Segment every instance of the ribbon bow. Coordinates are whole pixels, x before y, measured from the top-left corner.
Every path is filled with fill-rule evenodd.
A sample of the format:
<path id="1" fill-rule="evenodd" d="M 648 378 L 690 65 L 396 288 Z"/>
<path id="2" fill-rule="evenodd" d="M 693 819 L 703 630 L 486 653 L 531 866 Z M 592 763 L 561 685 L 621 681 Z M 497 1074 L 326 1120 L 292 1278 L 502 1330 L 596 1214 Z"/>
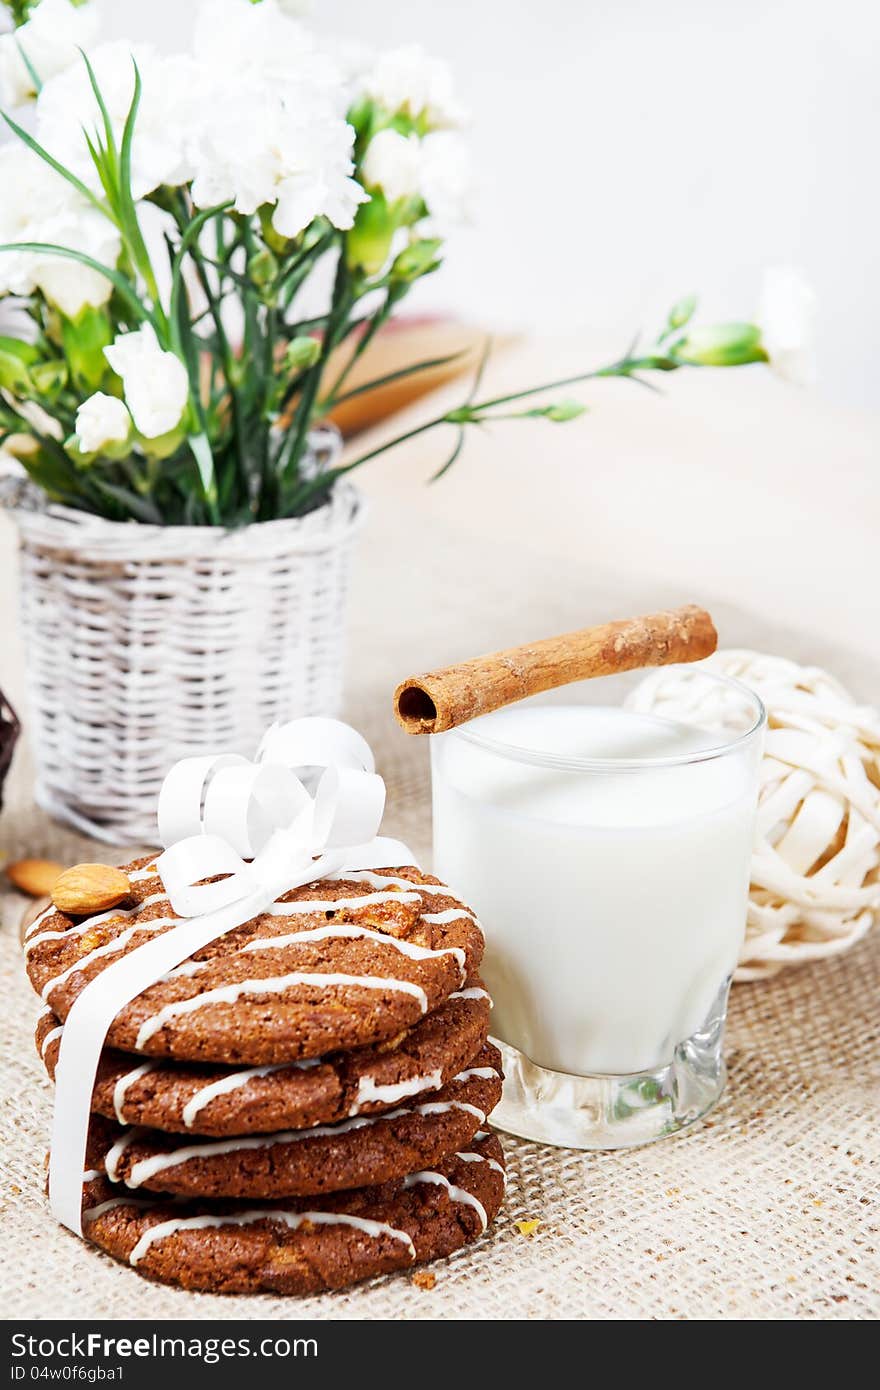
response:
<path id="1" fill-rule="evenodd" d="M 374 770 L 373 754 L 365 740 L 350 726 L 327 718 L 305 718 L 269 728 L 253 761 L 234 755 L 187 758 L 176 764 L 167 775 L 160 794 L 158 812 L 160 840 L 167 847 L 156 864 L 172 906 L 178 915 L 192 917 L 261 893 L 267 905 L 278 893 L 346 868 L 380 867 L 375 856 L 390 854 L 384 864 L 402 863 L 409 853 L 399 842 L 376 839 L 386 801 L 384 783 Z M 201 880 L 223 874 L 229 877 L 206 885 Z M 307 786 L 311 772 L 314 792 Z"/>
<path id="2" fill-rule="evenodd" d="M 56 1088 L 49 1181 L 50 1204 L 59 1222 L 81 1235 L 82 1187 L 94 1080 L 107 1033 L 118 1013 L 144 990 L 205 945 L 264 911 L 281 893 L 339 871 L 383 868 L 416 861 L 404 843 L 377 835 L 384 809 L 385 789 L 368 744 L 352 727 L 330 718 L 303 718 L 269 728 L 253 761 L 232 754 L 187 758 L 174 765 L 164 780 L 158 803 L 159 836 L 165 848 L 156 865 L 173 911 L 184 920 L 130 952 L 98 975 L 76 998 L 65 1021 L 55 1076 Z"/>

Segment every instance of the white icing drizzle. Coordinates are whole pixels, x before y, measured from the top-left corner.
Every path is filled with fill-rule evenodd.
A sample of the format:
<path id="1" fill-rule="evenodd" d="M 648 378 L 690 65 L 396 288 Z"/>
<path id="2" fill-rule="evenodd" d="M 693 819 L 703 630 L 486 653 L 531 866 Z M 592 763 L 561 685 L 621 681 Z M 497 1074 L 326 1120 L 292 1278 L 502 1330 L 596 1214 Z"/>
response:
<path id="1" fill-rule="evenodd" d="M 356 976 L 344 974 L 328 974 L 313 972 L 294 972 L 281 976 L 246 980 L 209 990 L 191 998 L 167 1005 L 145 1021 L 139 1030 L 134 1047 L 139 1051 L 170 1020 L 213 1003 L 235 1003 L 241 995 L 276 994 L 298 985 L 309 985 L 319 988 L 330 988 L 336 986 L 354 986 L 373 989 L 387 989 L 410 994 L 420 1002 L 422 1015 L 428 1012 L 427 996 L 420 986 L 408 981 L 376 976 Z"/>
<path id="2" fill-rule="evenodd" d="M 253 1078 L 266 1076 L 292 1067 L 301 1069 L 320 1064 L 320 1059 L 311 1059 L 306 1061 L 258 1066 L 231 1073 L 199 1089 L 184 1106 L 182 1116 L 186 1128 L 192 1128 L 198 1115 L 213 1099 L 246 1085 Z"/>
<path id="3" fill-rule="evenodd" d="M 450 954 L 455 957 L 461 970 L 465 970 L 466 958 L 464 950 L 458 947 L 438 948 L 428 948 L 355 924 L 345 924 L 332 925 L 276 937 L 262 937 L 252 940 L 242 948 L 242 953 L 266 949 L 276 949 L 288 946 L 336 938 L 347 939 L 363 938 L 380 944 L 389 946 L 411 959 L 422 960 Z"/>
<path id="4" fill-rule="evenodd" d="M 216 1139 L 194 1144 L 186 1144 L 168 1152 L 151 1154 L 133 1164 L 124 1182 L 129 1189 L 138 1188 L 156 1174 L 200 1158 L 209 1159 L 237 1152 L 252 1151 L 327 1137 L 333 1138 L 343 1134 L 416 1115 L 425 1116 L 458 1110 L 477 1116 L 482 1124 L 486 1116 L 475 1107 L 461 1101 L 451 1100 L 432 1104 L 400 1108 L 380 1115 L 351 1118 L 337 1124 L 316 1126 L 307 1129 L 282 1131 L 263 1135 L 237 1136 L 226 1139 Z M 125 1146 L 121 1141 L 109 1151 L 105 1163 L 110 1176 L 111 1154 L 114 1173 L 118 1174 L 118 1162 Z"/>
<path id="5" fill-rule="evenodd" d="M 500 1074 L 496 1068 L 488 1067 L 475 1067 L 466 1069 L 460 1072 L 453 1077 L 453 1081 L 465 1081 L 473 1077 L 484 1079 L 500 1078 Z"/>
<path id="6" fill-rule="evenodd" d="M 125 1097 L 128 1090 L 137 1080 L 155 1070 L 157 1064 L 153 1062 L 146 1062 L 123 1075 L 116 1081 L 113 1091 L 113 1105 L 116 1116 L 120 1123 L 125 1123 L 124 1110 Z"/>
<path id="7" fill-rule="evenodd" d="M 118 1181 L 118 1164 L 124 1152 L 130 1145 L 142 1132 L 139 1128 L 133 1127 L 125 1132 L 106 1154 L 104 1162 L 107 1178 L 114 1182 Z"/>
<path id="8" fill-rule="evenodd" d="M 106 943 L 88 953 L 48 982 L 41 991 L 41 997 L 46 1001 L 56 988 L 74 974 L 83 970 L 94 961 L 122 950 L 134 936 L 141 932 L 154 932 L 163 928 L 176 925 L 180 919 L 176 918 L 157 918 L 138 923 L 124 931 Z"/>
<path id="9" fill-rule="evenodd" d="M 434 1184 L 445 1188 L 449 1194 L 450 1200 L 472 1207 L 477 1213 L 481 1224 L 481 1231 L 485 1231 L 488 1224 L 488 1219 L 485 1209 L 476 1197 L 462 1188 L 456 1186 L 442 1174 L 429 1170 L 412 1174 L 405 1178 L 403 1186 L 407 1188 L 424 1183 Z"/>
<path id="10" fill-rule="evenodd" d="M 391 1084 L 377 1085 L 374 1078 L 368 1075 L 360 1078 L 356 1097 L 348 1113 L 352 1116 L 359 1114 L 366 1104 L 376 1102 L 393 1103 L 424 1091 L 439 1090 L 443 1083 L 442 1069 L 438 1068 L 432 1073 L 415 1077 L 409 1080 Z"/>
<path id="11" fill-rule="evenodd" d="M 89 1182 L 104 1176 L 103 1171 L 96 1169 L 86 1169 L 83 1174 L 83 1182 Z"/>
<path id="12" fill-rule="evenodd" d="M 464 1162 L 468 1163 L 473 1162 L 481 1162 L 485 1163 L 492 1169 L 501 1175 L 504 1184 L 505 1192 L 507 1187 L 507 1173 L 500 1163 L 495 1159 L 489 1156 L 472 1152 L 457 1152 L 455 1156 Z"/>
<path id="13" fill-rule="evenodd" d="M 486 999 L 492 1005 L 493 1002 L 489 994 L 485 989 L 478 987 L 469 987 L 455 992 L 448 996 L 449 1000 L 459 999 L 466 1000 Z"/>
<path id="14" fill-rule="evenodd" d="M 56 914 L 58 910 L 53 903 L 50 903 L 29 925 L 25 933 L 25 939 L 26 943 L 39 926 L 51 916 Z M 29 946 L 25 944 L 25 953 L 27 953 Z"/>
<path id="15" fill-rule="evenodd" d="M 155 863 L 141 869 L 133 871 L 127 874 L 130 883 L 140 882 L 158 875 L 157 867 Z"/>
<path id="16" fill-rule="evenodd" d="M 200 973 L 208 968 L 210 961 L 200 961 L 188 960 L 169 971 L 161 978 L 162 982 L 168 982 L 178 978 L 188 978 Z"/>
<path id="17" fill-rule="evenodd" d="M 51 1043 L 62 1035 L 63 1031 L 63 1026 L 59 1025 L 48 1032 L 44 1038 L 41 1045 L 40 1052 L 41 1057 L 45 1058 L 46 1053 Z"/>
<path id="18" fill-rule="evenodd" d="M 456 907 L 433 913 L 424 913 L 420 916 L 422 921 L 432 924 L 442 925 L 461 919 L 469 919 L 476 927 L 480 925 L 475 914 L 466 908 Z"/>
<path id="19" fill-rule="evenodd" d="M 55 931 L 42 933 L 38 936 L 31 938 L 29 933 L 25 948 L 26 955 L 37 945 L 49 940 L 70 939 L 108 921 L 121 918 L 130 919 L 146 908 L 160 902 L 168 902 L 167 895 L 162 892 L 148 897 L 130 909 L 116 908 L 84 920 L 78 924 L 73 924 L 63 931 Z"/>
<path id="20" fill-rule="evenodd" d="M 414 891 L 421 895 L 443 896 L 455 898 L 460 896 L 446 885 L 441 884 L 415 883 L 408 879 L 361 870 L 362 871 L 341 871 L 330 876 L 332 879 L 367 883 L 379 889 L 388 885 L 401 888 L 406 892 Z"/>
<path id="21" fill-rule="evenodd" d="M 450 1109 L 458 1109 L 473 1115 L 478 1121 L 481 1126 L 486 1121 L 486 1114 L 473 1104 L 459 1100 L 451 1100 L 442 1102 L 430 1102 L 416 1107 L 417 1112 L 425 1116 L 444 1112 Z"/>
<path id="22" fill-rule="evenodd" d="M 150 1207 L 156 1204 L 152 1200 L 127 1197 L 115 1197 L 92 1207 L 83 1210 L 82 1215 L 83 1222 L 91 1221 L 118 1207 Z"/>
<path id="23" fill-rule="evenodd" d="M 345 909 L 353 910 L 363 907 L 371 907 L 385 902 L 404 903 L 419 903 L 420 899 L 417 893 L 390 892 L 330 899 L 301 900 L 288 902 L 274 901 L 266 911 L 272 915 L 306 915 Z"/>
<path id="24" fill-rule="evenodd" d="M 129 1264 L 136 1266 L 154 1243 L 167 1238 L 182 1230 L 194 1230 L 223 1227 L 229 1225 L 245 1225 L 263 1221 L 278 1221 L 294 1231 L 304 1223 L 315 1225 L 347 1225 L 373 1238 L 387 1236 L 404 1244 L 412 1262 L 417 1256 L 409 1234 L 386 1223 L 349 1215 L 314 1211 L 297 1213 L 276 1209 L 257 1209 L 223 1216 L 206 1215 L 195 1217 L 174 1219 L 159 1223 L 148 1229 L 135 1245 L 129 1257 Z"/>

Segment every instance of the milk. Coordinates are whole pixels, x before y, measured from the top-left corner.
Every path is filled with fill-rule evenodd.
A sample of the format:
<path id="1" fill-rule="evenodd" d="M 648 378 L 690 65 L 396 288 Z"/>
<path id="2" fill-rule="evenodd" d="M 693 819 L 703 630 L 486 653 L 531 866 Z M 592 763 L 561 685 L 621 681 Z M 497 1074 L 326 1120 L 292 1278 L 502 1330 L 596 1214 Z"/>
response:
<path id="1" fill-rule="evenodd" d="M 543 1068 L 580 1075 L 621 1075 L 655 1070 L 671 1062 L 675 1046 L 698 1031 L 734 967 L 744 932 L 755 810 L 755 764 L 760 748 L 678 765 L 621 767 L 618 760 L 676 758 L 719 742 L 717 737 L 669 721 L 613 707 L 520 705 L 505 709 L 433 739 L 435 871 L 479 913 L 488 940 L 482 972 L 495 1002 L 491 1031 Z M 471 743 L 467 734 L 552 758 L 615 759 L 609 771 L 576 771 Z"/>

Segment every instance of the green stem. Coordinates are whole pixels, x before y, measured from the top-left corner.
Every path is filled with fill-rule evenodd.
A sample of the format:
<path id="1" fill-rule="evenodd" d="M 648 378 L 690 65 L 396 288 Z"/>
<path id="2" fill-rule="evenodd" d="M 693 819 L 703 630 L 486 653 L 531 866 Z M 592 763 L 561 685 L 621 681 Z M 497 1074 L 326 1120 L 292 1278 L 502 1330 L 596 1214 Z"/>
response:
<path id="1" fill-rule="evenodd" d="M 294 422 L 278 454 L 275 471 L 277 482 L 281 483 L 291 463 L 299 460 L 313 417 L 317 397 L 323 373 L 330 355 L 344 334 L 353 302 L 344 259 L 341 255 L 335 278 L 330 312 L 319 359 L 306 376 Z"/>
<path id="2" fill-rule="evenodd" d="M 234 382 L 235 360 L 222 319 L 222 305 L 215 294 L 201 256 L 196 239 L 189 247 L 188 251 L 207 301 L 219 345 L 226 387 L 228 391 L 236 446 L 236 452 L 239 475 L 247 497 L 246 444 L 243 419 L 238 395 Z M 190 219 L 185 208 L 177 219 L 180 228 L 182 219 L 184 230 Z"/>
<path id="3" fill-rule="evenodd" d="M 378 311 L 367 319 L 367 328 L 358 339 L 351 356 L 344 366 L 327 394 L 321 402 L 320 410 L 325 413 L 339 403 L 341 390 L 354 367 L 373 340 L 379 330 L 389 318 L 395 305 L 402 296 L 394 292 L 393 286 L 389 286 L 384 300 Z M 376 286 L 372 285 L 367 288 L 372 291 Z M 360 298 L 359 294 L 355 293 L 355 299 Z"/>
<path id="4" fill-rule="evenodd" d="M 653 369 L 666 371 L 678 369 L 679 363 L 664 357 L 647 356 L 635 358 L 627 357 L 605 367 L 548 382 L 443 413 L 379 446 L 336 470 L 336 477 L 352 471 L 386 451 L 411 440 L 442 424 L 460 425 L 479 422 L 485 411 L 520 400 L 572 385 L 603 378 L 632 378 L 636 371 Z"/>

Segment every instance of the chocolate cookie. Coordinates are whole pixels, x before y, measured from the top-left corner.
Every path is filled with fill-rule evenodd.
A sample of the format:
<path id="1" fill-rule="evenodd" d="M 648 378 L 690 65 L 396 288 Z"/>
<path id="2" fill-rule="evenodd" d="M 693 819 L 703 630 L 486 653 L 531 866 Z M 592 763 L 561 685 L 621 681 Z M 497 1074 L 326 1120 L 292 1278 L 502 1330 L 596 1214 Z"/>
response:
<path id="1" fill-rule="evenodd" d="M 152 1130 L 118 1126 L 99 1118 L 93 1124 L 87 1165 L 129 1189 L 140 1188 L 194 1198 L 269 1198 L 317 1194 L 379 1184 L 431 1166 L 447 1154 L 466 1147 L 501 1097 L 501 1053 L 488 1043 L 450 1083 L 425 1102 L 399 1106 L 383 1115 L 357 1117 L 333 1125 L 254 1136 L 179 1142 L 178 1137 Z"/>
<path id="2" fill-rule="evenodd" d="M 488 1030 L 490 999 L 477 975 L 435 1010 L 399 1036 L 362 1049 L 305 1062 L 291 1062 L 241 1070 L 158 1060 L 146 1062 L 110 1048 L 103 1052 L 92 1100 L 92 1111 L 123 1124 L 140 1125 L 171 1132 L 218 1136 L 265 1133 L 285 1129 L 299 1129 L 360 1115 L 378 1114 L 418 1096 L 426 1099 L 459 1072 L 482 1046 Z M 36 1042 L 51 1077 L 54 1073 L 63 1026 L 48 1006 L 37 1021 Z"/>
<path id="3" fill-rule="evenodd" d="M 503 1155 L 497 1138 L 481 1132 L 468 1147 L 427 1169 L 382 1186 L 324 1196 L 318 1200 L 304 1198 L 238 1207 L 228 1204 L 181 1204 L 132 1198 L 100 1177 L 85 1183 L 83 1219 L 85 1236 L 111 1255 L 155 1279 L 192 1289 L 233 1293 L 266 1291 L 300 1295 L 341 1288 L 360 1280 L 444 1256 L 479 1237 L 499 1209 L 504 1193 Z"/>
<path id="4" fill-rule="evenodd" d="M 349 872 L 283 893 L 266 912 L 214 941 L 138 996 L 120 1012 L 108 1033 L 109 1044 L 122 1050 L 192 1061 L 270 1064 L 315 1057 L 397 1036 L 457 991 L 480 963 L 484 940 L 475 916 L 443 885 L 412 867 L 376 872 Z M 47 1005 L 63 1020 L 80 991 L 109 964 L 177 922 L 151 860 L 144 859 L 126 867 L 132 883 L 132 904 L 79 921 L 57 911 L 40 914 L 25 941 L 28 977 Z"/>

